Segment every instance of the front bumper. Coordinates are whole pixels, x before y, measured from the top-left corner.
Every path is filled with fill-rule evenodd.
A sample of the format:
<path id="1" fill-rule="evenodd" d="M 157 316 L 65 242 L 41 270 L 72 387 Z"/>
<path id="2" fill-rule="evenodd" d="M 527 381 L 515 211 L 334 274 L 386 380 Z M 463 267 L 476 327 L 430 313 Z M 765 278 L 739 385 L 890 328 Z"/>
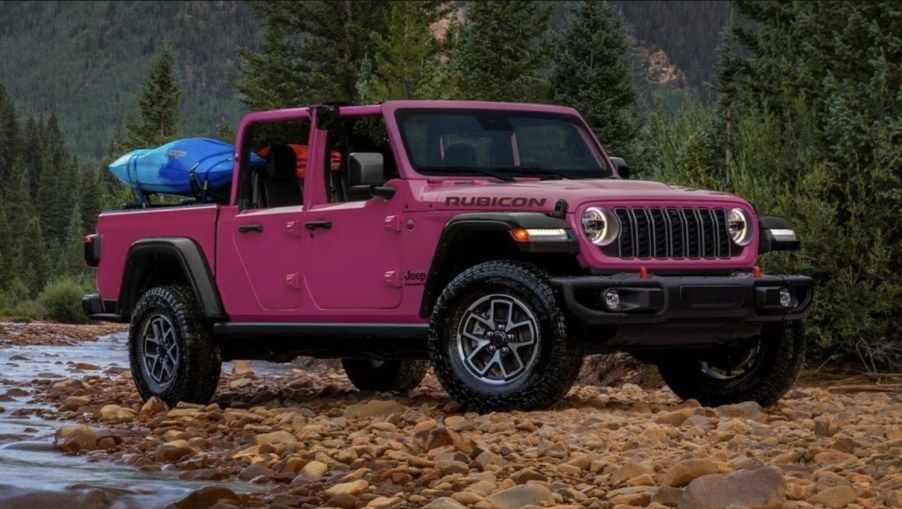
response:
<path id="1" fill-rule="evenodd" d="M 552 284 L 560 293 L 567 310 L 586 325 L 646 325 L 672 322 L 683 323 L 743 322 L 758 323 L 800 319 L 804 317 L 812 301 L 812 280 L 804 276 L 768 276 L 756 277 L 751 273 L 746 272 L 729 275 L 709 276 L 704 275 L 678 276 L 649 275 L 644 278 L 635 273 L 621 273 L 605 276 L 553 277 Z M 613 310 L 605 304 L 604 293 L 610 289 L 616 290 L 621 305 Z M 792 297 L 788 307 L 780 306 L 780 289 L 788 289 Z"/>

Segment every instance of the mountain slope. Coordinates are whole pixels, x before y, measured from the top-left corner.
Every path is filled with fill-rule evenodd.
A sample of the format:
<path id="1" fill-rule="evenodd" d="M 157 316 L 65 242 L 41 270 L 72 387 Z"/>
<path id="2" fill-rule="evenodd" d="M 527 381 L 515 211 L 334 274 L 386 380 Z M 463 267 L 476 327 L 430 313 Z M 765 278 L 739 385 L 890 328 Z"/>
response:
<path id="1" fill-rule="evenodd" d="M 169 41 L 177 53 L 179 76 L 181 80 L 183 131 L 192 134 L 212 134 L 220 122 L 236 123 L 242 109 L 232 88 L 238 46 L 253 46 L 257 30 L 245 7 L 237 2 L 126 2 L 98 1 L 91 2 L 0 2 L 0 79 L 22 113 L 32 115 L 56 112 L 74 152 L 83 157 L 99 158 L 105 155 L 113 132 L 121 125 L 125 111 L 134 111 L 147 68 L 164 40 Z"/>

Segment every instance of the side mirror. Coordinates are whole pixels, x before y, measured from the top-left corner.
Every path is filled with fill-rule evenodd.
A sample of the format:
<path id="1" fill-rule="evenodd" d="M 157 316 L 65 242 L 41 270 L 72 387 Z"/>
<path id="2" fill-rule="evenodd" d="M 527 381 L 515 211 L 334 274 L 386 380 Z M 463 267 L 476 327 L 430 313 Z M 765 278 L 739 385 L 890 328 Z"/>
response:
<path id="1" fill-rule="evenodd" d="M 349 185 L 352 190 L 358 190 L 362 189 L 368 191 L 374 196 L 378 196 L 387 200 L 394 196 L 396 189 L 390 186 L 383 186 L 385 179 L 384 156 L 380 153 L 374 153 L 362 152 L 360 153 L 352 153 L 348 155 L 349 172 L 348 177 L 349 181 Z"/>
<path id="2" fill-rule="evenodd" d="M 623 158 L 611 156 L 610 159 L 614 164 L 618 174 L 622 179 L 629 179 L 631 170 L 628 164 Z"/>
<path id="3" fill-rule="evenodd" d="M 382 184 L 385 178 L 384 163 L 384 159 L 381 153 L 373 153 L 364 152 L 360 153 L 352 153 L 348 155 L 349 173 L 349 184 L 351 187 L 360 186 L 377 186 Z"/>

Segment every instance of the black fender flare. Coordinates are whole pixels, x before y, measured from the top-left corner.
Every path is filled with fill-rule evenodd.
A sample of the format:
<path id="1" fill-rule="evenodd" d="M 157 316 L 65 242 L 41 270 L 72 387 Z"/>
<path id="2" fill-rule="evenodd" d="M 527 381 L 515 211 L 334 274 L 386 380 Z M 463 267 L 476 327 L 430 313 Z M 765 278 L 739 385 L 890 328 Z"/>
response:
<path id="1" fill-rule="evenodd" d="M 555 253 L 575 255 L 579 252 L 579 241 L 577 236 L 563 218 L 553 216 L 540 212 L 474 212 L 459 214 L 451 218 L 446 224 L 438 241 L 427 277 L 420 312 L 421 317 L 428 317 L 448 278 L 446 273 L 450 268 L 450 262 L 453 257 L 457 242 L 469 234 L 475 232 L 495 232 L 506 236 L 510 241 L 514 242 L 510 234 L 511 229 L 564 229 L 569 233 L 566 241 L 531 241 L 514 243 L 521 252 L 530 253 Z"/>
<path id="2" fill-rule="evenodd" d="M 181 237 L 156 237 L 138 240 L 131 245 L 128 251 L 121 281 L 121 285 L 117 308 L 124 319 L 140 297 L 140 279 L 144 272 L 148 263 L 156 256 L 160 255 L 176 258 L 197 299 L 203 315 L 208 319 L 221 320 L 226 318 L 221 299 L 213 276 L 200 245 L 192 239 Z"/>

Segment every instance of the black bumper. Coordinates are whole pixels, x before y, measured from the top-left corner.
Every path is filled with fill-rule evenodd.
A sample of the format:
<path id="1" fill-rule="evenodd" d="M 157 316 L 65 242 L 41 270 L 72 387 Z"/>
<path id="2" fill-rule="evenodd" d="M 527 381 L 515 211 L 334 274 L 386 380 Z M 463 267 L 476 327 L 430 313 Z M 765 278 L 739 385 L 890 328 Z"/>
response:
<path id="1" fill-rule="evenodd" d="M 105 301 L 101 299 L 100 295 L 96 294 L 88 294 L 83 296 L 82 303 L 83 310 L 88 317 L 95 320 L 121 322 L 123 318 L 116 312 L 116 301 Z"/>
<path id="2" fill-rule="evenodd" d="M 671 276 L 649 275 L 644 279 L 638 274 L 621 273 L 607 276 L 560 277 L 552 279 L 553 286 L 559 290 L 568 311 L 586 325 L 642 325 L 696 322 L 700 323 L 735 322 L 759 323 L 803 319 L 812 300 L 812 280 L 804 276 L 770 276 L 756 277 L 750 273 L 715 276 Z M 611 309 L 605 305 L 604 292 L 610 289 L 616 290 L 620 301 L 620 307 Z M 788 308 L 780 305 L 780 290 L 787 288 L 792 297 Z"/>

